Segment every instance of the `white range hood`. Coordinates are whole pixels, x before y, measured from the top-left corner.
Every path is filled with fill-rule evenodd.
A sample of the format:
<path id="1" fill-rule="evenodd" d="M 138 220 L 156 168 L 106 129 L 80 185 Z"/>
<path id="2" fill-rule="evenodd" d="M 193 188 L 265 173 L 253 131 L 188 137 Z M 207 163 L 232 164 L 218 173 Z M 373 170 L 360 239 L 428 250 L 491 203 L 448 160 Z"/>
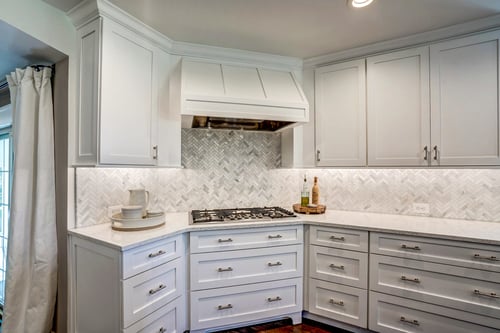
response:
<path id="1" fill-rule="evenodd" d="M 213 128 L 276 131 L 298 124 L 308 122 L 309 118 L 309 105 L 300 86 L 292 72 L 198 61 L 183 59 L 173 76 L 172 95 L 173 108 L 180 108 L 183 128 Z"/>

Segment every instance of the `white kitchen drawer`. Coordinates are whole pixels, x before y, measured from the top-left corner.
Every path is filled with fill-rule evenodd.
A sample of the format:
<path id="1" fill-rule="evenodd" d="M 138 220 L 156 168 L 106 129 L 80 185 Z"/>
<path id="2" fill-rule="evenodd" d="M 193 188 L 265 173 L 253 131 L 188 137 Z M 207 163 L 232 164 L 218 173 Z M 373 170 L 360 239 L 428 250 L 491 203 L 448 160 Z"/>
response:
<path id="1" fill-rule="evenodd" d="M 328 281 L 366 289 L 368 286 L 368 254 L 353 251 L 337 249 L 311 245 L 309 253 L 309 271 L 310 277 Z"/>
<path id="2" fill-rule="evenodd" d="M 315 314 L 357 326 L 367 328 L 367 290 L 322 281 L 314 279 L 309 279 L 309 312 Z"/>
<path id="3" fill-rule="evenodd" d="M 190 301 L 191 307 L 191 330 L 210 328 L 234 324 L 247 321 L 255 321 L 263 319 L 302 311 L 302 278 L 291 279 L 247 285 L 191 292 L 191 297 Z"/>
<path id="4" fill-rule="evenodd" d="M 370 289 L 376 291 L 436 304 L 493 317 L 500 318 L 500 298 L 496 295 L 500 295 L 500 273 L 477 270 L 415 260 L 376 255 L 370 255 Z"/>
<path id="5" fill-rule="evenodd" d="M 370 306 L 369 329 L 377 332 L 386 333 L 394 333 L 398 332 L 413 333 L 433 333 L 437 332 L 442 333 L 488 333 L 499 332 L 496 328 L 500 327 L 500 319 L 483 316 L 430 304 L 378 293 L 374 292 L 370 292 Z"/>
<path id="6" fill-rule="evenodd" d="M 364 252 L 368 252 L 368 232 L 366 231 L 339 228 L 316 226 L 310 226 L 310 244 L 337 248 L 357 251 Z"/>
<path id="7" fill-rule="evenodd" d="M 127 328 L 122 331 L 124 333 L 182 333 L 185 329 L 183 322 L 184 322 L 185 314 L 184 304 L 182 301 L 182 295 L 168 304 Z"/>
<path id="8" fill-rule="evenodd" d="M 284 245 L 299 244 L 303 244 L 303 229 L 302 225 L 295 225 L 295 226 L 252 228 L 225 230 L 203 231 L 190 233 L 190 245 L 191 253 L 198 253 L 218 251 L 234 250 L 265 247 Z"/>
<path id="9" fill-rule="evenodd" d="M 493 271 L 500 272 L 500 247 L 491 245 L 463 242 L 422 237 L 418 237 L 379 233 L 371 233 L 370 240 L 370 251 L 373 253 L 428 261 L 447 264 Z"/>
<path id="10" fill-rule="evenodd" d="M 122 262 L 122 275 L 124 279 L 160 265 L 183 255 L 185 247 L 184 235 L 178 235 L 178 236 L 165 239 L 149 243 L 124 252 Z"/>
<path id="11" fill-rule="evenodd" d="M 196 290 L 229 286 L 298 277 L 302 277 L 303 267 L 303 245 L 290 245 L 277 247 L 210 253 L 200 253 L 191 255 L 191 290 Z"/>
<path id="12" fill-rule="evenodd" d="M 157 310 L 183 293 L 184 287 L 182 267 L 183 262 L 180 258 L 162 265 L 130 278 L 122 281 L 123 303 L 123 327 L 125 328 L 154 311 Z"/>

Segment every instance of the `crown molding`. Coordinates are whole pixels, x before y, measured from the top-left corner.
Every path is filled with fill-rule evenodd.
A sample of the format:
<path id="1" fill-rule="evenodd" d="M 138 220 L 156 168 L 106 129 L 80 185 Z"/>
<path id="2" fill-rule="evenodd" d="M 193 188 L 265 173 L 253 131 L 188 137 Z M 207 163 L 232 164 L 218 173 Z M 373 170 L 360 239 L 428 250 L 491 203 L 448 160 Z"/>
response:
<path id="1" fill-rule="evenodd" d="M 203 59 L 214 59 L 228 63 L 232 63 L 242 65 L 250 65 L 248 64 L 263 66 L 267 68 L 301 70 L 303 63 L 302 59 L 298 58 L 277 55 L 237 49 L 226 48 L 207 45 L 174 41 L 171 54 Z"/>
<path id="2" fill-rule="evenodd" d="M 110 19 L 121 25 L 122 25 L 152 42 L 153 44 L 170 53 L 173 43 L 171 39 L 152 28 L 133 16 L 106 0 L 86 0 L 68 11 L 67 14 L 77 29 L 100 16 L 106 18 Z"/>
<path id="3" fill-rule="evenodd" d="M 310 68 L 325 65 L 344 60 L 362 57 L 392 50 L 432 43 L 456 37 L 488 30 L 493 30 L 500 27 L 500 15 L 496 15 L 485 18 L 438 29 L 381 42 L 371 44 L 355 48 L 304 59 L 304 68 Z"/>

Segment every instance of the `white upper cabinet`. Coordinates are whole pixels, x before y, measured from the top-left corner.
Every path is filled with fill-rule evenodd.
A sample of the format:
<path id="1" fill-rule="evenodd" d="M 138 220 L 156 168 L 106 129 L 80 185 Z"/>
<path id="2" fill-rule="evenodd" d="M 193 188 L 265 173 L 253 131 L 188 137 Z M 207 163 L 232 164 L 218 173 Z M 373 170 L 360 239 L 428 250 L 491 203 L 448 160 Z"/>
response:
<path id="1" fill-rule="evenodd" d="M 432 45 L 430 49 L 431 64 L 432 156 L 432 165 L 500 165 L 499 81 L 499 44 L 500 32 L 497 31 L 449 41 Z"/>
<path id="2" fill-rule="evenodd" d="M 124 26 L 106 18 L 98 18 L 78 29 L 80 39 L 79 104 L 77 123 L 77 138 L 76 164 L 109 165 L 159 165 L 180 166 L 180 118 L 177 123 L 179 130 L 175 138 L 160 144 L 158 138 L 158 124 L 171 122 L 163 109 L 168 106 L 168 99 L 164 100 L 161 96 L 168 96 L 168 77 L 170 69 L 169 55 L 143 36 L 136 33 Z M 158 155 L 165 157 L 158 163 Z M 168 153 L 169 148 L 174 152 Z M 163 133 L 161 138 L 166 137 Z"/>
<path id="3" fill-rule="evenodd" d="M 125 164 L 154 165 L 156 156 L 157 104 L 157 87 L 154 55 L 156 51 L 154 46 L 123 27 L 107 19 L 103 24 L 101 83 L 100 164 Z"/>
<path id="4" fill-rule="evenodd" d="M 421 47 L 413 49 L 390 53 L 367 58 L 367 102 L 368 166 L 428 166 L 430 153 L 430 117 L 429 94 L 429 47 Z"/>
<path id="5" fill-rule="evenodd" d="M 366 166 L 366 86 L 365 61 L 364 59 L 317 68 L 315 72 L 315 128 L 317 156 L 316 166 Z"/>

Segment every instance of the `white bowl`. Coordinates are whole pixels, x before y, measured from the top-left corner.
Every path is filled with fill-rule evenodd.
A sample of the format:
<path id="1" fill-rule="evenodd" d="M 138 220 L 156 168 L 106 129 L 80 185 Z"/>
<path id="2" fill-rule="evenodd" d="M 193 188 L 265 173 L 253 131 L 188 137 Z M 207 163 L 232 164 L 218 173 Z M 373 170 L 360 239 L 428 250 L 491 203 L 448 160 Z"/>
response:
<path id="1" fill-rule="evenodd" d="M 132 205 L 128 206 L 123 206 L 121 209 L 122 217 L 125 219 L 138 219 L 142 218 L 142 213 L 143 207 L 139 205 Z"/>

